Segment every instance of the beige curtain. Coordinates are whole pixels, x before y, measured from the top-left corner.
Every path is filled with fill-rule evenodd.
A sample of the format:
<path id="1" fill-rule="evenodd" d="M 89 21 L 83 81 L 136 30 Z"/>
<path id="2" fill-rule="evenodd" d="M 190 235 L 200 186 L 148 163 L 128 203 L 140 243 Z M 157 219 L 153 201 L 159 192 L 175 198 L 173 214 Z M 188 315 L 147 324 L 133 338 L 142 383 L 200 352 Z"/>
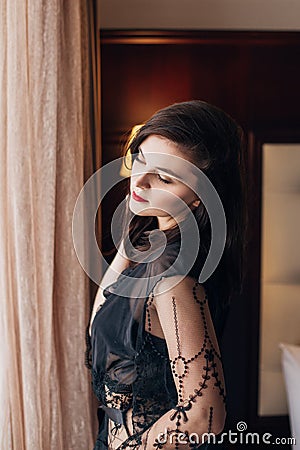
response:
<path id="1" fill-rule="evenodd" d="M 94 420 L 89 372 L 84 365 L 85 333 L 89 310 L 89 282 L 76 257 L 72 239 L 72 214 L 77 197 L 91 168 L 86 166 L 91 151 L 89 105 L 88 13 L 85 1 L 41 0 L 1 0 L 0 5 L 0 158 L 0 429 L 0 450 L 87 450 L 93 448 L 92 424 Z"/>

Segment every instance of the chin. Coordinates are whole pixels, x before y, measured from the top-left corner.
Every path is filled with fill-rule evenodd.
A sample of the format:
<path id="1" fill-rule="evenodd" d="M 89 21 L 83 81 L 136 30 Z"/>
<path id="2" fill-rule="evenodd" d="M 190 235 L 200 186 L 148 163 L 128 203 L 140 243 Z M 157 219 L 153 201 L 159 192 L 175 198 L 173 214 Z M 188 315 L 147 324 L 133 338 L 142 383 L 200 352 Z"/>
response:
<path id="1" fill-rule="evenodd" d="M 145 209 L 141 206 L 140 208 L 138 205 L 132 204 L 134 203 L 130 201 L 129 204 L 129 208 L 131 211 L 133 213 L 137 215 L 146 216 L 151 215 L 148 213 L 148 209 Z"/>

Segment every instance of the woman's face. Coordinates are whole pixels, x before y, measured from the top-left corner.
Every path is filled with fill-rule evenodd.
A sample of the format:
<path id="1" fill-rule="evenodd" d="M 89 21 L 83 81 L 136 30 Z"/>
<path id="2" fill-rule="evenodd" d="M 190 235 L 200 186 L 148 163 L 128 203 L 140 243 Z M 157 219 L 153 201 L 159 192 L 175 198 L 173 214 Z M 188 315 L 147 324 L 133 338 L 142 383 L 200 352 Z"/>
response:
<path id="1" fill-rule="evenodd" d="M 193 209 L 199 205 L 200 201 L 195 193 L 186 183 L 188 182 L 191 186 L 195 186 L 197 181 L 195 175 L 190 172 L 188 164 L 182 163 L 182 159 L 187 161 L 182 151 L 180 151 L 177 145 L 171 141 L 157 135 L 149 135 L 141 144 L 139 148 L 139 153 L 134 158 L 130 182 L 130 198 L 129 207 L 134 214 L 142 216 L 156 216 L 158 220 L 159 229 L 164 230 L 171 228 L 179 221 L 183 219 L 187 213 L 186 207 Z M 146 201 L 139 201 L 134 197 L 134 192 L 139 196 Z M 177 179 L 167 171 L 172 171 L 179 179 Z M 180 198 L 185 204 L 180 202 Z"/>

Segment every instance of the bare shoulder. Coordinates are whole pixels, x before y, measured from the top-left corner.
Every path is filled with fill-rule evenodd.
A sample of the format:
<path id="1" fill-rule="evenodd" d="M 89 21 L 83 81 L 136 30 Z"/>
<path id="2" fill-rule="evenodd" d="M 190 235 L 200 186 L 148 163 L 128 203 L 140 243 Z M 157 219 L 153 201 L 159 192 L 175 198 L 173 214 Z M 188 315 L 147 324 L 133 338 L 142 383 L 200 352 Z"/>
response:
<path id="1" fill-rule="evenodd" d="M 178 298 L 192 298 L 195 294 L 198 300 L 205 300 L 206 292 L 204 286 L 198 282 L 195 278 L 185 275 L 175 275 L 173 276 L 165 277 L 160 280 L 155 286 L 153 290 L 154 298 L 153 296 L 154 304 L 160 303 L 158 302 L 163 301 L 169 298 L 170 300 L 174 296 Z"/>

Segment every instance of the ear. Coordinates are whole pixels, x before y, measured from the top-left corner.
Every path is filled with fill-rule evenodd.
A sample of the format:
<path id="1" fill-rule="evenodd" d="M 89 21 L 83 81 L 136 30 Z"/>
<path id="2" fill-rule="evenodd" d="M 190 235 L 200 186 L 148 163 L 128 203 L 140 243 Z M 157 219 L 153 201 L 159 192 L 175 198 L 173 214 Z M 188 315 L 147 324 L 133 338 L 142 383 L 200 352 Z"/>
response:
<path id="1" fill-rule="evenodd" d="M 197 208 L 199 206 L 200 202 L 200 200 L 195 200 L 192 202 L 192 206 L 195 208 Z"/>

